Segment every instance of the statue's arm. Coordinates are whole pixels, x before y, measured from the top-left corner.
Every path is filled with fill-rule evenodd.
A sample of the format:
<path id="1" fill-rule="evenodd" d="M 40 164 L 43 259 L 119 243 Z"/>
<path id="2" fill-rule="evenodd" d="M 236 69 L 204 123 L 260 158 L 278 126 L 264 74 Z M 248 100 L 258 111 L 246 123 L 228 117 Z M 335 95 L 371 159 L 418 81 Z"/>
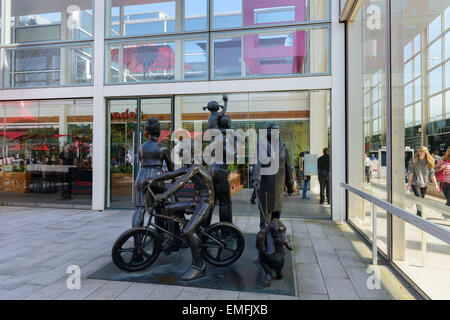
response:
<path id="1" fill-rule="evenodd" d="M 286 147 L 285 152 L 285 162 L 286 160 L 285 167 L 285 184 L 288 190 L 288 193 L 291 194 L 294 192 L 294 185 L 293 172 L 292 167 L 290 163 L 289 153 Z"/>
<path id="2" fill-rule="evenodd" d="M 168 148 L 164 148 L 163 155 L 163 159 L 166 163 L 167 165 L 168 171 L 174 171 L 174 165 L 172 160 L 170 156 L 170 153 Z"/>
<path id="3" fill-rule="evenodd" d="M 163 181 L 175 178 L 182 175 L 186 173 L 186 170 L 182 169 L 179 169 L 179 170 L 167 172 L 156 176 L 144 179 L 143 182 L 144 183 L 159 181 Z"/>
<path id="4" fill-rule="evenodd" d="M 142 166 L 143 155 L 142 154 L 142 148 L 143 147 L 139 146 L 138 151 L 139 168 L 143 167 Z"/>
<path id="5" fill-rule="evenodd" d="M 222 107 L 222 111 L 220 112 L 218 112 L 219 117 L 225 114 L 227 110 L 228 98 L 226 95 L 223 95 L 224 106 Z"/>
<path id="6" fill-rule="evenodd" d="M 156 196 L 157 198 L 164 199 L 168 197 L 170 195 L 176 192 L 184 186 L 194 175 L 198 173 L 198 168 L 196 167 L 192 167 L 187 170 L 188 171 L 184 170 L 184 175 L 176 179 L 165 192 Z"/>

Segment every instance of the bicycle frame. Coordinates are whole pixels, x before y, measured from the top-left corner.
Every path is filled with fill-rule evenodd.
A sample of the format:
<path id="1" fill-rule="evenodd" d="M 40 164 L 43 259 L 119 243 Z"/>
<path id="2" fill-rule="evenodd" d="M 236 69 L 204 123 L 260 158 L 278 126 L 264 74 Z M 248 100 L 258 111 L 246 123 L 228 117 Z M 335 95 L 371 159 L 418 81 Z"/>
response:
<path id="1" fill-rule="evenodd" d="M 161 231 L 182 241 L 185 239 L 159 226 L 152 222 L 153 217 L 158 217 L 166 220 L 170 220 L 177 223 L 181 223 L 183 226 L 187 224 L 189 220 L 169 216 L 167 215 L 162 215 L 154 213 L 155 205 L 153 204 L 150 211 L 148 209 L 148 204 L 147 206 L 148 201 L 145 201 L 145 212 L 149 212 L 149 218 L 146 227 L 146 232 L 143 239 L 140 249 L 143 249 L 143 245 L 145 242 L 150 226 L 152 226 Z M 203 226 L 200 226 L 199 231 L 199 236 L 205 235 L 223 248 L 224 248 L 233 252 L 235 251 L 208 234 Z M 156 198 L 155 194 L 154 194 L 149 185 L 147 189 L 149 191 L 153 198 Z"/>

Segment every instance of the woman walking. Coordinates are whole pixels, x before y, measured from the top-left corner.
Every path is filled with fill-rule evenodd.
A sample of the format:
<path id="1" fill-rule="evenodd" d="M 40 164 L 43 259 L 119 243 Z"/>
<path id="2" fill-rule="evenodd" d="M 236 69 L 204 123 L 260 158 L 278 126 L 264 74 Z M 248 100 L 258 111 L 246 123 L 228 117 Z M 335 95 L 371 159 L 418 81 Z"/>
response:
<path id="1" fill-rule="evenodd" d="M 431 180 L 434 184 L 437 191 L 439 191 L 439 187 L 436 180 L 434 172 L 434 160 L 426 147 L 422 146 L 418 150 L 415 156 L 410 160 L 408 170 L 409 174 L 407 190 L 412 190 L 416 197 L 424 198 L 426 194 L 428 184 Z M 422 210 L 421 205 L 417 204 L 417 215 L 422 218 Z"/>
<path id="2" fill-rule="evenodd" d="M 450 148 L 449 146 L 445 154 L 440 160 L 435 168 L 436 172 L 444 171 L 443 172 L 443 176 L 441 189 L 446 199 L 446 205 L 450 207 Z"/>

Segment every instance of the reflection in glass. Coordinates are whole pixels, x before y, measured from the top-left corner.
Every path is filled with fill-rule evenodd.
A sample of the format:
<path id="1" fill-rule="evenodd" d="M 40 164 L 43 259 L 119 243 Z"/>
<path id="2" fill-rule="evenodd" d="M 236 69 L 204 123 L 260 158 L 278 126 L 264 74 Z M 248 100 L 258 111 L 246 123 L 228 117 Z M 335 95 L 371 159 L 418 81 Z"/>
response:
<path id="1" fill-rule="evenodd" d="M 221 35 L 213 38 L 214 62 L 213 78 L 229 78 L 292 74 L 325 74 L 329 72 L 328 65 L 328 28 L 312 28 L 310 29 L 297 29 L 262 31 L 230 36 Z"/>
<path id="2" fill-rule="evenodd" d="M 387 181 L 386 118 L 386 75 L 387 55 L 385 50 L 387 46 L 385 34 L 386 30 L 386 22 L 383 13 L 387 10 L 385 2 L 376 4 L 381 10 L 381 21 L 380 29 L 370 30 L 365 26 L 368 18 L 367 10 L 373 1 L 364 0 L 361 8 L 355 17 L 354 22 L 349 24 L 348 29 L 349 48 L 352 48 L 349 58 L 352 62 L 349 66 L 350 82 L 348 95 L 349 99 L 348 128 L 348 165 L 352 172 L 348 177 L 349 184 L 379 198 L 386 200 L 388 195 Z M 374 236 L 372 230 L 373 217 L 371 203 L 349 193 L 348 212 L 349 220 L 371 240 Z M 405 75 L 398 80 L 405 85 L 405 89 L 401 94 L 410 105 L 413 101 L 413 65 L 414 49 L 412 43 L 407 43 L 401 49 L 402 57 L 401 61 L 405 64 Z M 377 236 L 379 248 L 386 253 L 387 245 L 387 214 L 378 208 L 376 210 Z M 401 121 L 412 123 L 412 107 L 408 106 L 408 113 L 410 117 Z"/>
<path id="3" fill-rule="evenodd" d="M 9 1 L 12 5 L 5 7 L 10 9 L 5 14 L 11 19 L 6 23 L 9 24 L 5 38 L 5 43 L 19 43 L 45 41 L 66 40 L 85 40 L 93 38 L 93 18 L 92 1 L 80 0 L 72 0 L 69 5 L 66 1 L 59 1 L 53 2 L 51 6 L 39 6 L 39 1 L 17 0 Z"/>
<path id="4" fill-rule="evenodd" d="M 107 207 L 114 208 L 133 208 L 133 182 L 139 170 L 139 164 L 137 156 L 139 146 L 146 141 L 144 134 L 145 123 L 149 118 L 154 117 L 159 118 L 161 125 L 161 134 L 159 140 L 170 145 L 171 123 L 171 98 L 166 98 L 156 99 L 151 98 L 140 100 L 140 112 L 138 111 L 138 99 L 114 100 L 109 100 L 109 112 L 110 116 L 107 145 L 108 158 L 107 169 L 109 173 L 107 177 Z M 140 120 L 140 127 L 137 126 Z"/>
<path id="5" fill-rule="evenodd" d="M 82 208 L 90 208 L 92 196 L 92 100 L 60 100 L 42 101 L 29 101 L 9 102 L 5 103 L 4 128 L 1 133 L 4 141 L 2 150 L 3 178 L 1 187 L 4 205 L 51 206 L 69 208 L 77 207 Z"/>
<path id="6" fill-rule="evenodd" d="M 424 188 L 424 197 L 420 198 L 405 189 L 408 182 L 407 167 L 421 146 L 427 147 L 436 165 L 450 144 L 450 117 L 445 110 L 450 91 L 446 84 L 447 74 L 449 70 L 445 68 L 449 57 L 445 50 L 448 45 L 445 41 L 450 31 L 444 28 L 450 21 L 447 15 L 448 5 L 441 1 L 423 0 L 424 10 L 419 13 L 410 11 L 407 7 L 401 6 L 402 0 L 392 0 L 392 30 L 399 40 L 392 43 L 392 59 L 393 79 L 407 77 L 408 68 L 399 61 L 407 61 L 399 54 L 403 52 L 402 47 L 408 43 L 414 43 L 414 80 L 403 85 L 394 85 L 392 89 L 392 128 L 393 132 L 392 143 L 393 147 L 392 170 L 392 200 L 395 205 L 413 214 L 420 211 L 424 219 L 445 228 L 450 228 L 449 212 L 443 192 L 437 192 L 431 178 Z M 392 230 L 393 234 L 393 262 L 417 285 L 433 300 L 450 296 L 450 285 L 447 278 L 450 255 L 450 246 L 400 219 L 393 218 Z M 413 99 L 412 104 L 407 93 L 410 84 L 413 84 Z M 411 125 L 409 109 L 413 107 L 414 118 Z"/>
<path id="7" fill-rule="evenodd" d="M 6 49 L 7 67 L 4 73 L 4 85 L 7 87 L 25 87 L 48 86 L 88 84 L 92 83 L 92 45 L 85 45 L 74 47 L 39 47 L 19 49 Z"/>
<path id="8" fill-rule="evenodd" d="M 284 24 L 297 23 L 311 21 L 324 21 L 329 20 L 329 15 L 328 0 L 283 0 L 274 2 L 268 1 L 265 2 L 256 0 L 231 0 L 227 1 L 217 0 L 212 1 L 213 9 L 213 29 L 222 29 L 273 24 Z"/>
<path id="9" fill-rule="evenodd" d="M 189 79 L 206 79 L 207 75 L 207 43 L 205 38 L 199 39 L 185 39 L 165 41 L 161 40 L 157 41 L 116 42 L 112 42 L 107 45 L 108 55 L 106 68 L 107 72 L 106 79 L 107 83 L 134 82 L 167 81 Z M 179 62 L 184 60 L 184 64 Z"/>
<path id="10" fill-rule="evenodd" d="M 322 155 L 322 149 L 329 145 L 329 131 L 330 91 L 324 90 L 311 92 L 305 91 L 261 93 L 235 93 L 227 95 L 229 99 L 227 115 L 232 119 L 232 128 L 236 130 L 241 129 L 244 133 L 254 129 L 258 133 L 260 129 L 266 129 L 269 123 L 276 122 L 280 127 L 280 134 L 289 151 L 291 164 L 294 169 L 295 193 L 289 197 L 284 198 L 282 217 L 321 218 L 329 219 L 330 215 L 330 209 L 328 205 L 319 206 L 319 184 L 317 176 L 313 175 L 307 182 L 305 199 L 302 199 L 302 190 L 305 179 L 305 171 L 304 162 L 305 154 L 310 154 L 317 157 Z M 251 203 L 253 188 L 251 183 L 252 165 L 249 161 L 250 150 L 251 146 L 246 138 L 243 163 L 229 164 L 230 173 L 229 177 L 233 204 L 233 210 L 234 214 L 255 216 L 259 215 L 257 205 Z M 208 113 L 203 111 L 202 107 L 212 100 L 222 103 L 221 94 L 215 95 L 191 95 L 175 97 L 175 129 L 180 128 L 187 129 L 193 137 L 198 137 L 200 128 L 206 131 Z M 316 127 L 315 132 L 309 133 L 312 127 L 311 123 Z M 276 111 L 272 108 L 277 105 Z M 201 127 L 196 128 L 196 124 Z"/>
<path id="11" fill-rule="evenodd" d="M 208 77 L 208 65 L 207 44 L 206 40 L 200 39 L 202 40 L 186 41 L 184 43 L 184 80 L 190 80 L 199 79 L 206 80 Z"/>
<path id="12" fill-rule="evenodd" d="M 134 36 L 152 34 L 161 34 L 177 32 L 207 30 L 207 0 L 158 1 L 150 0 L 138 1 L 134 0 L 125 2 L 117 0 L 107 0 L 107 6 L 109 6 L 110 16 L 107 20 L 107 32 L 106 37 Z"/>

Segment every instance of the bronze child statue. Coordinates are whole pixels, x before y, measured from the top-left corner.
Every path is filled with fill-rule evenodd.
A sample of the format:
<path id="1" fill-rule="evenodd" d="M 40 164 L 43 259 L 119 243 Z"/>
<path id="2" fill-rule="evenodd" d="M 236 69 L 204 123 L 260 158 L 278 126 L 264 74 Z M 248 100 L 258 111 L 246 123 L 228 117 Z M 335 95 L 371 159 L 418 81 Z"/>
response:
<path id="1" fill-rule="evenodd" d="M 232 206 L 231 191 L 228 177 L 229 173 L 228 164 L 226 164 L 227 152 L 228 152 L 226 140 L 226 130 L 231 129 L 232 125 L 230 117 L 226 115 L 228 100 L 228 96 L 223 95 L 224 106 L 219 105 L 218 101 L 210 101 L 206 107 L 203 107 L 203 110 L 208 110 L 211 114 L 208 119 L 208 129 L 216 129 L 221 130 L 223 142 L 223 163 L 212 163 L 207 167 L 212 177 L 214 185 L 215 197 L 215 203 L 219 203 L 219 217 L 221 222 L 227 222 L 232 223 Z M 205 224 L 209 226 L 212 216 L 212 212 Z M 214 211 L 214 207 L 210 210 Z M 221 112 L 218 111 L 222 108 Z"/>
<path id="2" fill-rule="evenodd" d="M 183 232 L 190 246 L 193 260 L 187 271 L 182 275 L 181 280 L 188 281 L 197 279 L 206 275 L 206 267 L 202 257 L 201 240 L 197 233 L 198 229 L 211 213 L 211 209 L 214 205 L 214 187 L 212 178 L 208 171 L 201 165 L 197 165 L 185 163 L 182 168 L 172 172 L 168 172 L 159 176 L 146 179 L 149 185 L 171 179 L 176 179 L 167 189 L 164 193 L 156 195 L 154 201 L 160 202 L 172 195 L 190 181 L 194 184 L 195 193 L 195 197 L 193 201 L 173 203 L 174 207 L 169 207 L 168 211 L 178 212 L 187 209 L 193 212 L 188 224 L 184 227 Z M 177 225 L 171 224 L 168 229 L 172 229 Z"/>

